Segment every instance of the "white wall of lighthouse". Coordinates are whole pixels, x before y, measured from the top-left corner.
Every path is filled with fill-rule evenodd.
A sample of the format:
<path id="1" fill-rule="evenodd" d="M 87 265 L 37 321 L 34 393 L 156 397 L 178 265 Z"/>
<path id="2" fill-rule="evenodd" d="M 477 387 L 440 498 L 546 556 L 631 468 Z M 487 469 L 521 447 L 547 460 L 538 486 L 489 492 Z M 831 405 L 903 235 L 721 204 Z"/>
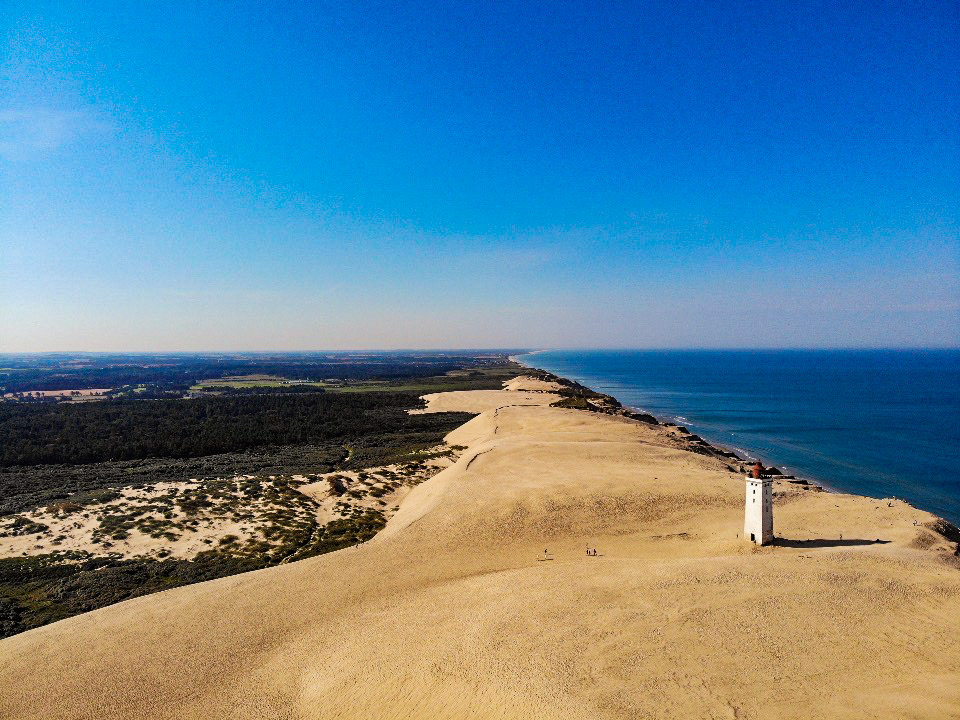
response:
<path id="1" fill-rule="evenodd" d="M 748 477 L 746 481 L 746 490 L 744 520 L 744 538 L 759 545 L 771 543 L 774 537 L 773 529 L 772 480 L 768 478 L 758 478 Z"/>

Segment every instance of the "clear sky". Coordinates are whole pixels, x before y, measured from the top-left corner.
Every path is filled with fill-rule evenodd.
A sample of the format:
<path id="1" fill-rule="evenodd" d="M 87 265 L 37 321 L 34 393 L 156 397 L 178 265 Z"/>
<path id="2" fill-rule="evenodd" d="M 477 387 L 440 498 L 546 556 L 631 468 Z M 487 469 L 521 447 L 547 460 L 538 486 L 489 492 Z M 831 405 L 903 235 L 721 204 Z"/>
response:
<path id="1" fill-rule="evenodd" d="M 0 14 L 0 350 L 315 349 L 427 347 L 737 347 L 959 345 L 960 327 L 960 4 L 954 0 L 904 2 L 535 2 L 121 3 L 5 1 Z"/>

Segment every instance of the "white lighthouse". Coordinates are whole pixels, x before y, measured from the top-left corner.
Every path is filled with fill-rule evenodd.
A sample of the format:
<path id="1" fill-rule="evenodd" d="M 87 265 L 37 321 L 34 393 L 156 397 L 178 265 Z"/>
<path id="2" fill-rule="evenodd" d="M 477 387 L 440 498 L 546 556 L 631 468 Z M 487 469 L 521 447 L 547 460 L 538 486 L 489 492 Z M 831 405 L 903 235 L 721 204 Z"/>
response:
<path id="1" fill-rule="evenodd" d="M 746 490 L 744 524 L 744 537 L 757 544 L 762 545 L 771 543 L 774 539 L 773 524 L 772 491 L 773 479 L 763 477 L 763 466 L 758 462 L 746 481 Z"/>

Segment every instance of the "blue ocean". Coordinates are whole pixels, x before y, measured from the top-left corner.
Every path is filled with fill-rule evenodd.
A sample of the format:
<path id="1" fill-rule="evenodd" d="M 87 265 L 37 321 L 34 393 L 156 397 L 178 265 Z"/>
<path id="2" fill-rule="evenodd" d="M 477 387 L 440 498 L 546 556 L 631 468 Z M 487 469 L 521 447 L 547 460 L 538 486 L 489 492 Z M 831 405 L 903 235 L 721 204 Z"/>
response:
<path id="1" fill-rule="evenodd" d="M 707 440 L 835 490 L 877 497 L 898 497 L 960 525 L 960 350 L 923 350 L 656 351 L 546 351 L 520 356 L 520 361 L 576 381 L 617 398 L 623 404 L 684 425 Z"/>

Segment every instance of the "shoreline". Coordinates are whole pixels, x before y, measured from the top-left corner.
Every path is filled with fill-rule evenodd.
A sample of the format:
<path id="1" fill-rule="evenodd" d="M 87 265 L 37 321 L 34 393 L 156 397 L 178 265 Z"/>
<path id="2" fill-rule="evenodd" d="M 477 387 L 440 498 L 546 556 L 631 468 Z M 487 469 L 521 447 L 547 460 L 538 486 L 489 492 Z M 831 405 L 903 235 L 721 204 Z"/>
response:
<path id="1" fill-rule="evenodd" d="M 685 421 L 685 418 L 678 416 L 670 416 L 666 418 L 654 414 L 643 408 L 623 404 L 620 399 L 608 394 L 623 408 L 637 414 L 655 418 L 660 425 L 685 429 L 685 425 L 677 421 Z M 534 366 L 521 360 L 519 356 L 511 356 L 509 359 L 527 369 L 553 376 L 570 383 L 583 386 L 594 392 L 602 395 L 606 394 L 589 386 L 584 385 L 578 380 L 564 377 L 545 369 Z M 740 459 L 746 461 L 763 460 L 748 449 L 736 447 L 730 447 L 710 441 L 705 441 L 705 444 L 721 453 L 742 454 L 746 457 Z M 790 476 L 800 480 L 805 480 L 820 487 L 825 491 L 834 492 L 843 492 L 824 484 L 818 478 L 805 478 L 798 476 Z M 765 467 L 784 468 L 788 466 L 775 463 L 764 463 Z M 524 355 L 529 355 L 547 352 L 547 350 L 539 350 Z M 787 473 L 780 473 L 785 476 L 791 475 Z M 701 436 L 689 433 L 695 437 Z"/>
<path id="2" fill-rule="evenodd" d="M 819 491 L 841 495 L 850 495 L 872 500 L 901 502 L 914 509 L 929 513 L 955 529 L 958 525 L 934 511 L 916 506 L 907 499 L 895 496 L 887 496 L 871 495 L 860 492 L 850 492 L 834 486 L 828 481 L 812 475 L 803 475 L 789 470 L 789 466 L 777 463 L 775 459 L 767 457 L 770 462 L 765 461 L 761 456 L 746 448 L 730 447 L 705 440 L 707 445 L 721 453 L 735 453 L 739 459 L 740 454 L 744 455 L 743 461 L 761 461 L 765 467 L 779 469 L 780 473 L 775 475 L 775 479 L 787 481 L 796 480 L 795 485 L 806 485 Z M 580 386 L 580 381 L 560 376 L 548 370 L 534 366 L 521 359 L 529 356 L 549 352 L 549 350 L 542 349 L 507 358 L 527 369 L 557 377 Z M 671 416 L 667 419 L 653 414 L 646 409 L 622 404 L 617 397 L 610 395 L 622 407 L 640 414 L 654 417 L 662 425 L 686 428 L 676 421 L 684 418 Z M 591 387 L 583 385 L 592 391 L 601 394 L 605 394 Z M 690 433 L 694 437 L 701 436 Z"/>

